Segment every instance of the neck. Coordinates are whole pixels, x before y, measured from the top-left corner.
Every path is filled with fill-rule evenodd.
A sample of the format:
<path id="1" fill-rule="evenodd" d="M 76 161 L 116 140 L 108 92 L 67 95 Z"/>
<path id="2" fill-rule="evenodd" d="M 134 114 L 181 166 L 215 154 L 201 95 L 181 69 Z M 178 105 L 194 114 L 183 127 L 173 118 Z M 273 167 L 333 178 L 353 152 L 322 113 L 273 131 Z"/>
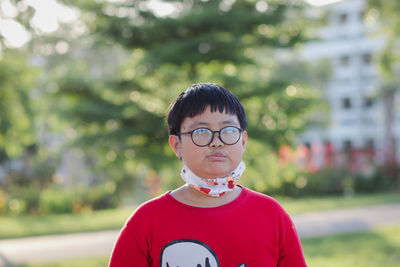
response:
<path id="1" fill-rule="evenodd" d="M 178 201 L 190 206 L 207 208 L 212 207 L 216 207 L 224 205 L 229 203 L 237 198 L 240 194 L 242 190 L 239 186 L 235 186 L 233 190 L 225 193 L 223 196 L 217 198 L 206 195 L 193 188 L 188 185 L 185 185 L 171 192 L 171 196 L 175 198 Z"/>
<path id="2" fill-rule="evenodd" d="M 235 185 L 245 169 L 245 164 L 241 161 L 237 167 L 226 176 L 218 178 L 211 179 L 207 179 L 203 177 L 200 177 L 195 174 L 185 165 L 183 167 L 181 171 L 181 176 L 186 183 L 191 187 L 207 195 L 215 197 L 220 197 L 229 192 L 233 191 Z"/>

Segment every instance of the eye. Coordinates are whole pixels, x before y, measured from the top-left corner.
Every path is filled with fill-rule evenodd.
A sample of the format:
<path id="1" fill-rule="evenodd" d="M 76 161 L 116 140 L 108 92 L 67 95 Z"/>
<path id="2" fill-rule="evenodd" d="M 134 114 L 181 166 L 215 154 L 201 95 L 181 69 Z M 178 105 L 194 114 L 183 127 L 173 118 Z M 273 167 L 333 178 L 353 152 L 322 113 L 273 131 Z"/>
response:
<path id="1" fill-rule="evenodd" d="M 223 128 L 221 131 L 222 133 L 227 134 L 235 134 L 239 132 L 239 129 L 235 127 L 231 126 L 230 126 Z"/>
<path id="2" fill-rule="evenodd" d="M 210 130 L 206 128 L 201 128 L 197 129 L 193 131 L 193 135 L 208 135 L 210 134 Z"/>

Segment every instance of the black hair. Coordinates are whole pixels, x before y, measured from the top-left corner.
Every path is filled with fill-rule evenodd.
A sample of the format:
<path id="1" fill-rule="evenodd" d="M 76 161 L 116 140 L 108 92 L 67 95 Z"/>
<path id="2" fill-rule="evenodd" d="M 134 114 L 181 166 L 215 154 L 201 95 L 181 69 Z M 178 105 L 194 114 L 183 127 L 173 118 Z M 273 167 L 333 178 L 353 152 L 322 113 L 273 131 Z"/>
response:
<path id="1" fill-rule="evenodd" d="M 247 123 L 245 111 L 238 99 L 228 90 L 214 83 L 197 83 L 199 84 L 194 84 L 181 93 L 170 105 L 167 114 L 167 121 L 169 133 L 171 135 L 177 135 L 180 131 L 181 124 L 186 117 L 193 117 L 204 112 L 207 107 L 210 106 L 211 112 L 219 111 L 220 113 L 225 112 L 229 114 L 236 115 L 239 121 L 241 129 L 245 130 L 247 127 Z"/>

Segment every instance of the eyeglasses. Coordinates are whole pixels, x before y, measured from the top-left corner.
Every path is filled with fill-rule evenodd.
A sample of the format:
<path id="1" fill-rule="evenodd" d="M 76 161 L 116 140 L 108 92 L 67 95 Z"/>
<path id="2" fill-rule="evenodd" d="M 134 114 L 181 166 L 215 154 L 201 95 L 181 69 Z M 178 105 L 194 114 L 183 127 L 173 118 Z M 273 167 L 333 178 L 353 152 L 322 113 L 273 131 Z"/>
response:
<path id="1" fill-rule="evenodd" d="M 233 126 L 228 126 L 223 128 L 218 131 L 213 131 L 207 128 L 198 128 L 188 132 L 181 132 L 176 135 L 180 136 L 186 134 L 190 134 L 192 140 L 194 144 L 200 147 L 204 147 L 209 145 L 213 141 L 215 133 L 218 133 L 218 136 L 222 143 L 227 145 L 231 145 L 235 144 L 239 141 L 241 134 L 243 130 L 237 127 Z"/>

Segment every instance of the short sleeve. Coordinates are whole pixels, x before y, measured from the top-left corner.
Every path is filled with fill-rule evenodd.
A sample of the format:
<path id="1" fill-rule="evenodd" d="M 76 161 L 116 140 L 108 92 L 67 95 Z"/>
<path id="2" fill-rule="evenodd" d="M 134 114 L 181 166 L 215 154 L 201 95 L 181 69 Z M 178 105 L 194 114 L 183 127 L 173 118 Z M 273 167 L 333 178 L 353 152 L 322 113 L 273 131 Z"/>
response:
<path id="1" fill-rule="evenodd" d="M 114 246 L 112 254 L 109 263 L 109 267 L 128 267 L 141 266 L 145 267 L 150 265 L 147 255 L 143 246 L 138 240 L 135 236 L 130 230 L 127 224 L 121 231 Z"/>
<path id="2" fill-rule="evenodd" d="M 288 220 L 289 220 L 285 230 L 284 237 L 283 245 L 281 246 L 278 267 L 305 267 L 307 266 L 302 250 L 301 243 L 299 238 L 295 227 L 289 216 Z"/>

